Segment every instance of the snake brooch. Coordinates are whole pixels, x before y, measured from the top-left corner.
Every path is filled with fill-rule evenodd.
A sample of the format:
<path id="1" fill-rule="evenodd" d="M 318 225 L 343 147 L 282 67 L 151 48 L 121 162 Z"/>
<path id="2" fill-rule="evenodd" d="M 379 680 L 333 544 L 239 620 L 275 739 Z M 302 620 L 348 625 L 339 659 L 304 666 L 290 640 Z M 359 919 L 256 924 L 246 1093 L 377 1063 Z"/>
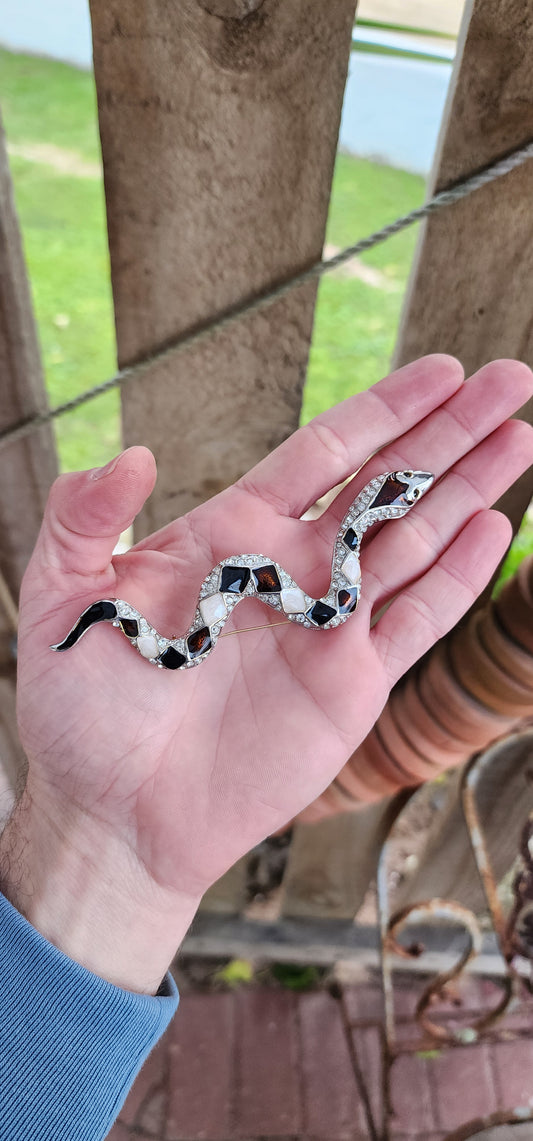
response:
<path id="1" fill-rule="evenodd" d="M 179 638 L 165 638 L 128 602 L 119 599 L 95 601 L 83 612 L 64 640 L 49 648 L 62 653 L 73 647 L 90 627 L 105 620 L 120 629 L 141 656 L 158 667 L 173 670 L 186 669 L 199 665 L 213 650 L 224 626 L 236 605 L 245 598 L 257 597 L 286 619 L 308 628 L 327 630 L 340 626 L 357 608 L 361 591 L 360 547 L 363 533 L 374 524 L 405 516 L 434 483 L 434 475 L 425 472 L 399 471 L 381 475 L 371 480 L 353 501 L 340 526 L 334 544 L 330 586 L 325 596 L 319 599 L 311 598 L 279 564 L 265 556 L 257 554 L 234 555 L 223 559 L 206 577 L 200 589 L 194 619 L 187 633 Z"/>

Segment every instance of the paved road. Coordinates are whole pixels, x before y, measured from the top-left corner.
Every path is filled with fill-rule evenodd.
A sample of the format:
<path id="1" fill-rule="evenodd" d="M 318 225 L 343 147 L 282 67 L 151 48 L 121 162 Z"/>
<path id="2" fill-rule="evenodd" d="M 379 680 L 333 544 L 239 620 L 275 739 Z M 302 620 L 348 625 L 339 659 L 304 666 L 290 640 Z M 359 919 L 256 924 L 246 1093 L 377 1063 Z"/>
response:
<path id="1" fill-rule="evenodd" d="M 424 175 L 429 173 L 438 136 L 452 65 L 357 52 L 352 52 L 344 100 L 339 139 L 341 148 L 361 157 L 374 158 L 383 163 Z"/>

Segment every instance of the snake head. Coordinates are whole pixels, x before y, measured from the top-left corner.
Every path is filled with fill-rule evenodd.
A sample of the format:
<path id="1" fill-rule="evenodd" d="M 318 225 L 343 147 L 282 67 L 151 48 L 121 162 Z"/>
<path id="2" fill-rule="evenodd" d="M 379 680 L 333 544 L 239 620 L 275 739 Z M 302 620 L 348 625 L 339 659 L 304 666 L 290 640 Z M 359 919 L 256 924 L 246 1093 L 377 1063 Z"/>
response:
<path id="1" fill-rule="evenodd" d="M 402 504 L 412 505 L 428 491 L 434 482 L 435 477 L 432 473 L 417 471 L 404 471 L 394 473 L 393 477 L 395 480 L 405 484 L 406 488 L 400 495 L 398 505 Z"/>
<path id="2" fill-rule="evenodd" d="M 434 475 L 430 473 L 417 471 L 398 471 L 390 473 L 385 477 L 382 485 L 375 498 L 368 508 L 373 509 L 383 507 L 402 507 L 406 510 L 412 506 L 428 491 L 434 481 Z"/>

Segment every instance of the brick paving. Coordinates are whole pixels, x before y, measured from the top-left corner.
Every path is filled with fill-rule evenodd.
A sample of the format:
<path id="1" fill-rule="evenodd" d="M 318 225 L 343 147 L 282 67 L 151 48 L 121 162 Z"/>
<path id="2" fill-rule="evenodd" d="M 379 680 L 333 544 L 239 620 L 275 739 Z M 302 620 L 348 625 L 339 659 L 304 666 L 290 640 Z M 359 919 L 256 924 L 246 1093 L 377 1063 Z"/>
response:
<path id="1" fill-rule="evenodd" d="M 346 1141 L 373 1141 L 367 1118 L 370 1109 L 379 1137 L 382 1106 L 381 1065 L 382 1022 L 380 987 L 369 984 L 342 987 L 335 998 L 327 989 L 299 993 L 270 986 L 250 986 L 231 991 L 183 993 L 176 1017 L 142 1069 L 109 1136 L 110 1141 L 131 1141 L 132 1136 L 149 1141 Z M 474 1118 L 517 1105 L 533 1106 L 533 1000 L 523 1004 L 499 1024 L 497 1033 L 472 1045 L 435 1050 L 422 1041 L 413 1015 L 422 982 L 403 978 L 394 995 L 400 1053 L 391 1071 L 391 1096 L 394 1112 L 390 1129 L 391 1141 L 443 1141 L 447 1132 Z M 466 1026 L 497 1001 L 500 992 L 496 983 L 469 978 L 463 982 L 462 1005 L 432 1008 L 435 1013 Z M 533 1140 L 533 1123 L 508 1130 L 509 1137 Z M 483 1135 L 484 1141 L 504 1141 L 506 1127 Z"/>

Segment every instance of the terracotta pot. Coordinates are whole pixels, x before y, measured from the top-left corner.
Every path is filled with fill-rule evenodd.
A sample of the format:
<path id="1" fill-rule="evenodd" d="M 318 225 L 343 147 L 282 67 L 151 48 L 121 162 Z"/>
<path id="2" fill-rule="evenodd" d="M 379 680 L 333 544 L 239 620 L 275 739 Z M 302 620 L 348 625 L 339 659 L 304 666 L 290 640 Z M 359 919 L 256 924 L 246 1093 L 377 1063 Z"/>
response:
<path id="1" fill-rule="evenodd" d="M 466 627 L 455 632 L 449 641 L 448 648 L 452 669 L 457 679 L 466 690 L 481 703 L 500 715 L 519 718 L 528 714 L 533 708 L 533 689 L 511 677 L 490 657 L 479 637 L 480 615 L 474 615 Z"/>
<path id="2" fill-rule="evenodd" d="M 296 818 L 299 823 L 313 823 L 343 813 L 357 810 L 365 806 L 361 801 L 350 796 L 339 787 L 336 782 L 330 785 L 319 797 L 302 811 Z"/>
<path id="3" fill-rule="evenodd" d="M 486 650 L 497 664 L 510 676 L 527 685 L 533 686 L 533 656 L 519 646 L 514 639 L 510 638 L 500 624 L 493 602 L 489 607 L 479 612 L 479 637 Z"/>
<path id="4" fill-rule="evenodd" d="M 440 747 L 430 741 L 410 723 L 403 732 L 402 723 L 408 720 L 402 716 L 401 704 L 397 700 L 394 709 L 390 701 L 378 720 L 378 730 L 388 751 L 406 773 L 410 783 L 414 785 L 432 779 L 444 769 L 461 762 L 465 757 L 465 746 L 458 752 L 453 750 L 453 743 L 449 735 L 447 743 Z"/>
<path id="5" fill-rule="evenodd" d="M 519 589 L 522 596 L 527 605 L 531 608 L 533 618 L 533 591 L 532 587 L 533 571 L 533 560 L 529 557 L 522 561 L 514 577 L 518 583 Z"/>
<path id="6" fill-rule="evenodd" d="M 435 718 L 434 710 L 430 711 L 420 695 L 417 676 L 411 673 L 406 681 L 396 688 L 389 699 L 393 707 L 394 716 L 408 740 L 414 740 L 414 736 L 427 740 L 428 744 L 434 745 L 438 748 L 447 748 L 451 739 L 449 729 L 444 726 Z"/>
<path id="7" fill-rule="evenodd" d="M 447 656 L 442 645 L 438 645 L 428 658 L 420 672 L 418 684 L 420 694 L 430 712 L 434 714 L 440 724 L 447 728 L 451 736 L 460 741 L 464 741 L 470 753 L 487 745 L 509 730 L 516 722 L 516 718 L 503 717 L 488 709 L 467 693 L 460 685 L 451 672 Z"/>
<path id="8" fill-rule="evenodd" d="M 409 772 L 419 781 L 432 779 L 445 769 L 461 764 L 470 754 L 470 746 L 458 740 L 445 729 L 438 727 L 439 740 L 435 740 L 435 719 L 419 700 L 414 712 L 408 708 L 408 703 L 402 703 L 403 691 L 399 690 L 389 702 L 389 708 L 391 719 L 398 731 L 407 742 L 411 750 L 409 765 Z"/>
<path id="9" fill-rule="evenodd" d="M 389 699 L 377 722 L 378 735 L 388 753 L 407 777 L 410 775 L 414 751 L 412 746 L 402 732 L 394 717 Z M 425 758 L 422 754 L 418 759 L 423 762 Z"/>
<path id="10" fill-rule="evenodd" d="M 518 576 L 514 576 L 504 586 L 494 604 L 496 613 L 499 621 L 504 630 L 524 649 L 533 654 L 533 608 L 525 598 L 520 588 Z"/>
<path id="11" fill-rule="evenodd" d="M 338 775 L 337 782 L 340 787 L 355 798 L 363 798 L 368 802 L 375 801 L 394 794 L 405 784 L 403 772 L 399 770 L 378 734 L 375 726 Z"/>

